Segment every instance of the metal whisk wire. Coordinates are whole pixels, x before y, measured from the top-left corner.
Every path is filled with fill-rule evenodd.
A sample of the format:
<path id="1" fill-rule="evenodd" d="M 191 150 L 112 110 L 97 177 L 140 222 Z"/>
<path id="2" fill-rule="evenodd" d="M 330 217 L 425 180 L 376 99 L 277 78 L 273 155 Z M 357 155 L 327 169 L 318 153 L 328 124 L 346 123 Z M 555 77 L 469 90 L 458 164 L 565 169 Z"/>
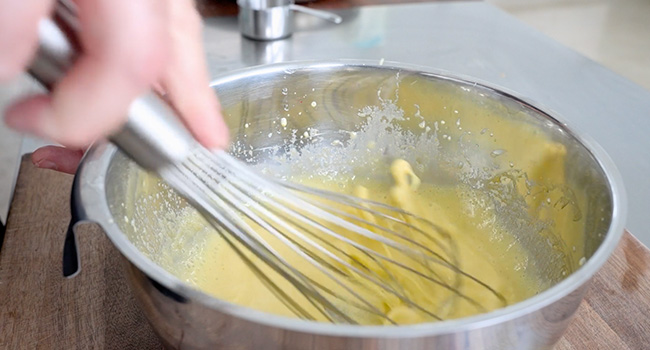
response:
<path id="1" fill-rule="evenodd" d="M 169 174 L 161 174 L 171 185 L 191 200 L 224 238 L 283 303 L 299 317 L 307 319 L 318 319 L 318 314 L 331 322 L 358 323 L 362 321 L 352 316 L 359 313 L 379 318 L 390 324 L 396 324 L 395 320 L 367 299 L 363 291 L 377 288 L 433 319 L 440 320 L 444 317 L 414 302 L 400 284 L 393 270 L 404 271 L 447 290 L 451 294 L 439 305 L 445 305 L 459 297 L 483 312 L 482 304 L 460 291 L 464 279 L 477 283 L 488 290 L 505 305 L 506 299 L 490 286 L 463 271 L 459 266 L 454 241 L 444 229 L 424 219 L 397 208 L 373 201 L 262 177 L 225 152 L 212 153 L 199 147 L 184 164 L 170 169 Z M 259 227 L 316 269 L 323 277 L 332 281 L 337 288 L 342 288 L 346 296 L 308 275 L 292 264 L 252 226 Z M 313 307 L 311 311 L 290 298 L 244 251 L 249 251 L 283 278 L 290 282 Z M 339 229 L 391 249 L 383 253 L 342 234 Z M 433 269 L 432 265 L 443 267 L 454 272 L 453 281 L 448 283 Z M 355 210 L 398 226 L 398 230 L 370 221 L 360 215 L 354 215 Z M 351 253 L 341 248 L 340 244 L 368 259 L 377 272 Z M 435 251 L 406 233 L 424 238 L 437 249 Z M 394 252 L 404 255 L 408 261 L 390 256 Z M 433 237 L 430 232 L 436 232 L 440 237 Z M 243 251 L 235 242 L 244 246 Z"/>

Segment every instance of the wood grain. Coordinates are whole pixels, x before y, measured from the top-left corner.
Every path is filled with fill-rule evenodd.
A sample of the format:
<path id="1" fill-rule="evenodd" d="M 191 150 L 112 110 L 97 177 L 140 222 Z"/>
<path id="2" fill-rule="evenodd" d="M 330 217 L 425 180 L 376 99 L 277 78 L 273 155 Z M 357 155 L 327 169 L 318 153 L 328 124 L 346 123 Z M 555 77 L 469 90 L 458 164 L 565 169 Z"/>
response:
<path id="1" fill-rule="evenodd" d="M 5 242 L 0 253 L 0 349 L 162 349 L 160 344 L 135 302 L 121 272 L 119 254 L 98 227 L 92 224 L 86 224 L 78 228 L 77 234 L 82 270 L 75 278 L 65 279 L 61 272 L 61 252 L 70 215 L 68 203 L 72 176 L 35 168 L 28 159 L 23 158 L 6 230 Z M 589 350 L 593 349 L 632 350 L 650 348 L 650 251 L 629 233 L 625 233 L 620 245 L 601 271 L 595 276 L 592 286 L 565 335 L 556 346 L 557 350 Z"/>
<path id="2" fill-rule="evenodd" d="M 632 235 L 626 232 L 618 248 L 599 273 L 595 276 L 590 289 L 575 318 L 563 338 L 555 348 L 564 350 L 601 349 L 623 350 L 628 349 L 650 349 L 650 251 Z"/>
<path id="3" fill-rule="evenodd" d="M 73 176 L 35 168 L 28 159 L 23 158 L 8 221 L 4 242 L 0 257 L 0 349 L 155 349 L 161 347 L 146 320 L 138 308 L 122 275 L 119 254 L 99 228 L 93 224 L 85 224 L 77 232 L 82 271 L 78 276 L 68 279 L 62 276 L 62 249 L 68 222 L 70 218 L 69 197 Z"/>

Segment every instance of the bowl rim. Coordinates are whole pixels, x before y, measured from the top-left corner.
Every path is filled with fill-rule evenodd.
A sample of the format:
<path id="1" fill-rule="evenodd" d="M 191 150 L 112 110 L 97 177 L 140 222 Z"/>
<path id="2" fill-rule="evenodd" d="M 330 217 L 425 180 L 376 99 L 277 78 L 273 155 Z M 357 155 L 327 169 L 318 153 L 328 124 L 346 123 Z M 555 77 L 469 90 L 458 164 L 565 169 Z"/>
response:
<path id="1" fill-rule="evenodd" d="M 222 74 L 211 82 L 210 86 L 214 88 L 226 83 L 256 75 L 283 72 L 287 74 L 306 69 L 329 69 L 370 68 L 408 72 L 459 83 L 475 85 L 517 102 L 547 118 L 573 137 L 593 156 L 605 175 L 612 197 L 612 219 L 604 240 L 586 263 L 562 281 L 533 297 L 493 311 L 464 318 L 410 325 L 390 326 L 366 326 L 328 323 L 304 320 L 271 314 L 221 300 L 186 284 L 141 254 L 120 230 L 111 214 L 105 192 L 106 175 L 118 148 L 106 141 L 94 144 L 84 157 L 76 175 L 72 197 L 80 220 L 98 223 L 121 254 L 141 271 L 165 287 L 189 300 L 228 315 L 266 326 L 319 335 L 350 337 L 396 338 L 431 336 L 455 333 L 491 326 L 521 317 L 541 309 L 565 297 L 589 281 L 611 255 L 623 235 L 627 204 L 622 178 L 613 161 L 599 144 L 588 136 L 572 127 L 550 110 L 519 96 L 514 92 L 490 82 L 436 68 L 375 60 L 295 61 L 269 65 L 250 67 Z"/>

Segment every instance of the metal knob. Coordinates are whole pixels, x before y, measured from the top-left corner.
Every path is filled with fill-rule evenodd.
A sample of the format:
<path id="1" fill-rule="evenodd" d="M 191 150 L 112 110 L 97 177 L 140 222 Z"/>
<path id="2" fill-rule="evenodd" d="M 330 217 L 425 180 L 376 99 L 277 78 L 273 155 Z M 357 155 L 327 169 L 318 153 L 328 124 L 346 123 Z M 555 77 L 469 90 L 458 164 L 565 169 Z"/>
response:
<path id="1" fill-rule="evenodd" d="M 317 10 L 294 4 L 294 0 L 238 0 L 239 10 L 239 24 L 242 35 L 248 38 L 256 40 L 274 40 L 286 38 L 292 35 L 294 30 L 294 11 L 305 13 L 338 24 L 342 22 L 342 18 L 338 15 L 325 11 Z"/>

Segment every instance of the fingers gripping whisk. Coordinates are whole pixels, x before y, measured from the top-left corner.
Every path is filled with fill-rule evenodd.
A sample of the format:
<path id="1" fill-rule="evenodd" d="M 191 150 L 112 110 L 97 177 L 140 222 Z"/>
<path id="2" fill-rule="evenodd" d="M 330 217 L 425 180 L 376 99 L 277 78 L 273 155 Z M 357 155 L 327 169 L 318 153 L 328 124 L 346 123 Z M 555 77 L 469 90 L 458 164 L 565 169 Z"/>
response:
<path id="1" fill-rule="evenodd" d="M 454 238 L 443 227 L 401 209 L 370 200 L 262 177 L 245 165 L 224 152 L 211 153 L 199 146 L 183 164 L 167 169 L 161 176 L 197 207 L 222 237 L 286 307 L 303 319 L 355 324 L 391 324 L 443 320 L 457 303 L 465 303 L 480 312 L 486 311 L 481 302 L 464 292 L 466 286 L 483 289 L 488 296 L 505 307 L 507 300 L 492 287 L 463 270 Z"/>

